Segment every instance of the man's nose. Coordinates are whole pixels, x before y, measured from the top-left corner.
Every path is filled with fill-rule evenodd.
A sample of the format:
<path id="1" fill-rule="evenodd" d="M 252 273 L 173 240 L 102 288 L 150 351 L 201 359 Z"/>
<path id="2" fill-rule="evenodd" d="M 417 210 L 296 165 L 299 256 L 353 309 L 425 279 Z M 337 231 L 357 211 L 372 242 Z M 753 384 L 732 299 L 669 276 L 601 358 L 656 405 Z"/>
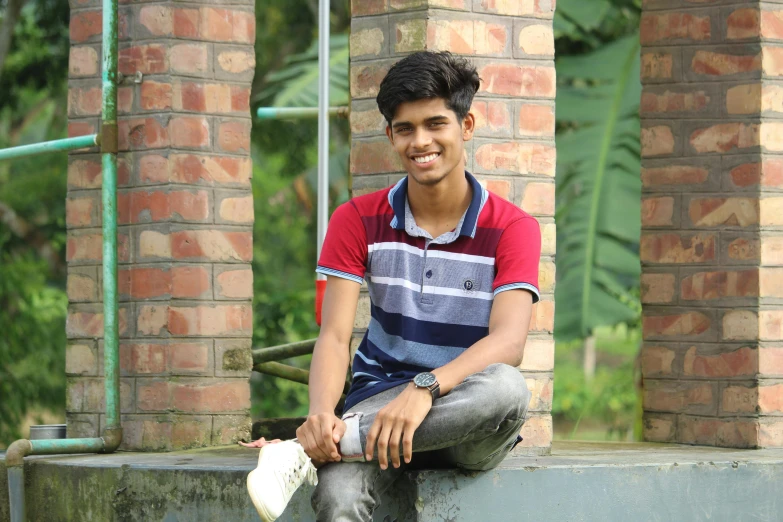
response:
<path id="1" fill-rule="evenodd" d="M 416 149 L 425 150 L 431 145 L 432 141 L 430 133 L 425 129 L 419 128 L 415 131 L 412 142 L 412 146 Z"/>

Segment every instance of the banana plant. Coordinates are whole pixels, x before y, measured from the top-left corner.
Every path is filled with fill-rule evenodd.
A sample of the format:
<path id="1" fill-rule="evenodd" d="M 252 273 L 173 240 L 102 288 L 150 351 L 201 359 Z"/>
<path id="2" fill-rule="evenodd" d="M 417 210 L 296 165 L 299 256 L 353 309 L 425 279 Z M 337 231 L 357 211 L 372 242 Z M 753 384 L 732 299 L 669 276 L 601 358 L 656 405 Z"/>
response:
<path id="1" fill-rule="evenodd" d="M 556 137 L 558 154 L 557 181 L 558 208 L 556 214 L 558 237 L 556 302 L 569 304 L 557 306 L 555 333 L 559 341 L 588 338 L 596 327 L 634 321 L 640 314 L 639 300 L 633 290 L 638 287 L 640 268 L 638 250 L 640 231 L 640 156 L 638 111 L 641 89 L 639 78 L 639 41 L 636 33 L 605 44 L 590 53 L 560 58 L 556 62 L 558 81 L 556 108 L 559 131 Z"/>

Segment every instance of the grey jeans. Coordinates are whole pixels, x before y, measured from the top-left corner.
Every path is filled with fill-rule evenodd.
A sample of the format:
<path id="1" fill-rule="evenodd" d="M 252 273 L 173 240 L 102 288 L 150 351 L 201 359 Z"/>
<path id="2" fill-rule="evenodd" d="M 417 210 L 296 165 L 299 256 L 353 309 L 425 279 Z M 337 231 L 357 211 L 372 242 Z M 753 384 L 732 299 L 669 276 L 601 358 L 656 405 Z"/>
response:
<path id="1" fill-rule="evenodd" d="M 414 457 L 410 465 L 401 464 L 400 469 L 390 465 L 386 470 L 381 470 L 377 462 L 339 462 L 326 465 L 318 470 L 319 482 L 312 497 L 312 504 L 317 521 L 342 522 L 371 522 L 373 512 L 380 503 L 380 495 L 409 467 L 424 459 L 429 463 L 478 471 L 492 469 L 500 463 L 512 448 L 525 419 L 531 395 L 519 370 L 504 364 L 493 364 L 481 372 L 471 375 L 446 395 L 437 399 L 429 413 L 414 435 L 413 444 Z M 364 450 L 367 435 L 378 411 L 403 391 L 408 384 L 404 384 L 375 395 L 357 404 L 346 413 L 362 412 L 359 426 L 361 443 Z"/>

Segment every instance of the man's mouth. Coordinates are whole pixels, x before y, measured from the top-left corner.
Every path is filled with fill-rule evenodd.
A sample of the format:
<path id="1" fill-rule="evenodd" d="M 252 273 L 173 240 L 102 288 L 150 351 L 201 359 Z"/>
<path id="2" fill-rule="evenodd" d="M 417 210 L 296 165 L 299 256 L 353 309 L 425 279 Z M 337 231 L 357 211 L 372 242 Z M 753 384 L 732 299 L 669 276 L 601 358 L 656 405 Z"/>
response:
<path id="1" fill-rule="evenodd" d="M 429 163 L 433 161 L 440 156 L 440 153 L 433 153 L 422 156 L 417 156 L 412 158 L 415 163 L 419 164 L 424 164 Z"/>

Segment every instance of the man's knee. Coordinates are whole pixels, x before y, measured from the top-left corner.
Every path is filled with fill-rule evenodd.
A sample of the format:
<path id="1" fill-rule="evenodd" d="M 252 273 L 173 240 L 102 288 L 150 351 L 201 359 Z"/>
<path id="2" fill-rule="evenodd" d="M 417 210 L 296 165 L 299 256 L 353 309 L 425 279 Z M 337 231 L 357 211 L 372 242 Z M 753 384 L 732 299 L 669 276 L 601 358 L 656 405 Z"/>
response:
<path id="1" fill-rule="evenodd" d="M 526 414 L 531 397 L 531 393 L 528 389 L 526 381 L 521 372 L 516 368 L 507 364 L 497 363 L 489 366 L 481 373 L 487 376 L 481 393 L 491 404 L 502 405 L 509 409 L 510 416 L 523 420 Z"/>

